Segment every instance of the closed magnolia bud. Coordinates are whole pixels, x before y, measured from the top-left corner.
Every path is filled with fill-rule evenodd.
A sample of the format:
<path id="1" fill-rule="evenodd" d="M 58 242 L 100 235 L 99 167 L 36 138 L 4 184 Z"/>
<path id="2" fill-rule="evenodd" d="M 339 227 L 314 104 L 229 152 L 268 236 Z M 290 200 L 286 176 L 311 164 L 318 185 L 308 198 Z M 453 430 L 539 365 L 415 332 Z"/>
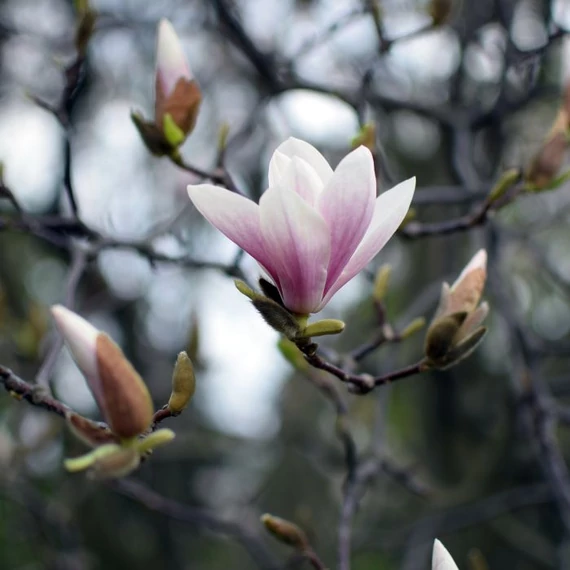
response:
<path id="1" fill-rule="evenodd" d="M 286 337 L 290 339 L 296 338 L 302 329 L 293 315 L 285 308 L 269 298 L 258 296 L 252 302 L 267 324 Z"/>
<path id="2" fill-rule="evenodd" d="M 293 547 L 302 552 L 309 549 L 309 542 L 304 532 L 296 525 L 284 519 L 269 514 L 265 514 L 261 516 L 261 521 L 267 530 L 280 541 L 288 545 Z"/>
<path id="3" fill-rule="evenodd" d="M 385 264 L 380 267 L 375 276 L 373 291 L 373 299 L 377 302 L 381 302 L 385 297 L 388 290 L 389 283 L 392 270 L 391 266 L 389 264 Z"/>
<path id="4" fill-rule="evenodd" d="M 400 332 L 399 337 L 403 340 L 408 338 L 418 332 L 425 327 L 426 321 L 425 317 L 418 317 L 414 319 Z"/>
<path id="5" fill-rule="evenodd" d="M 178 355 L 174 369 L 172 379 L 172 391 L 167 406 L 172 414 L 180 414 L 188 404 L 194 394 L 196 383 L 194 368 L 192 363 L 186 352 L 182 351 Z"/>
<path id="6" fill-rule="evenodd" d="M 309 365 L 300 350 L 295 343 L 288 339 L 287 338 L 281 337 L 278 342 L 277 347 L 285 359 L 297 370 L 304 370 L 308 369 Z"/>
<path id="7" fill-rule="evenodd" d="M 310 338 L 316 336 L 332 335 L 341 333 L 345 329 L 345 324 L 343 321 L 336 319 L 323 319 L 307 325 L 297 336 L 297 338 Z"/>
<path id="8" fill-rule="evenodd" d="M 121 349 L 105 334 L 99 331 L 79 315 L 62 306 L 56 306 L 51 309 L 57 325 L 77 364 L 85 377 L 106 421 L 113 433 L 122 439 L 128 439 L 143 433 L 150 425 L 153 413 L 152 400 L 143 380 L 124 355 Z"/>
<path id="9" fill-rule="evenodd" d="M 429 328 L 426 335 L 425 348 L 425 354 L 430 361 L 437 362 L 444 358 L 453 346 L 457 333 L 467 316 L 467 312 L 461 312 L 442 317 L 434 322 Z"/>
<path id="10" fill-rule="evenodd" d="M 147 454 L 156 448 L 172 441 L 176 434 L 171 430 L 167 428 L 163 428 L 151 433 L 142 439 L 135 442 L 135 449 L 142 455 Z"/>
<path id="11" fill-rule="evenodd" d="M 525 175 L 526 181 L 531 184 L 533 189 L 543 189 L 547 188 L 557 175 L 563 164 L 568 144 L 566 132 L 557 132 L 552 135 L 544 144 L 538 153 L 532 161 L 530 166 Z"/>
<path id="12" fill-rule="evenodd" d="M 503 197 L 508 190 L 512 188 L 515 183 L 519 181 L 521 174 L 520 170 L 515 168 L 505 170 L 489 194 L 488 199 L 489 202 L 493 202 Z"/>
<path id="13" fill-rule="evenodd" d="M 201 100 L 201 91 L 190 70 L 179 39 L 171 23 L 164 19 L 159 23 L 158 32 L 156 63 L 155 112 L 155 124 L 162 130 L 173 147 L 178 146 L 192 130 L 196 121 Z"/>
<path id="14" fill-rule="evenodd" d="M 374 152 L 376 147 L 376 126 L 374 122 L 370 122 L 363 125 L 357 135 L 352 139 L 351 143 L 351 147 L 354 149 L 361 145 L 366 147 L 372 152 Z"/>

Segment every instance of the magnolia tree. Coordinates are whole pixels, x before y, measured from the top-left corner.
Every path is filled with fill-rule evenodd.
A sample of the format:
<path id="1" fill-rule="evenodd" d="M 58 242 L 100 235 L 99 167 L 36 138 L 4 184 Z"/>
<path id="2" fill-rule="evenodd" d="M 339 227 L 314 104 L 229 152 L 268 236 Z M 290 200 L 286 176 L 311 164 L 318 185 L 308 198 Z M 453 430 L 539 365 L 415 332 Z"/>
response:
<path id="1" fill-rule="evenodd" d="M 319 2 L 300 2 L 291 12 L 314 20 L 317 31 L 293 52 L 266 47 L 247 26 L 246 7 L 219 0 L 187 10 L 225 48 L 214 56 L 181 41 L 170 20 L 159 20 L 156 33 L 154 113 L 133 111 L 129 128 L 145 147 L 146 168 L 166 168 L 184 175 L 170 217 L 135 239 L 93 222 L 75 161 L 75 105 L 87 88 L 91 59 L 98 60 L 97 40 L 120 22 L 119 14 L 78 1 L 75 6 L 75 57 L 63 70 L 64 87 L 57 103 L 30 91 L 33 104 L 54 117 L 64 131 L 61 190 L 47 212 L 27 208 L 7 158 L 0 186 L 2 243 L 7 269 L 1 279 L 3 344 L 0 380 L 8 395 L 2 403 L 1 477 L 6 537 L 27 512 L 48 537 L 26 536 L 49 551 L 48 568 L 258 568 L 420 569 L 453 570 L 459 568 L 437 536 L 452 544 L 461 568 L 564 567 L 570 528 L 570 478 L 555 423 L 568 423 L 570 414 L 552 394 L 568 395 L 567 367 L 570 308 L 565 222 L 569 213 L 564 162 L 568 142 L 570 91 L 538 80 L 538 71 L 564 68 L 564 54 L 555 45 L 565 34 L 558 3 L 544 17 L 529 9 L 530 2 L 501 2 L 475 5 L 434 0 L 413 8 L 362 1 L 324 25 L 317 17 Z M 152 302 L 141 292 L 126 301 L 112 292 L 104 255 L 117 249 L 144 259 L 162 281 L 157 295 L 181 311 L 170 283 L 210 269 L 236 285 L 216 301 L 219 331 L 204 340 L 200 303 L 214 293 L 190 289 L 196 313 L 185 320 L 185 342 L 162 348 L 125 307 Z M 276 369 L 286 363 L 291 377 L 280 396 L 282 428 L 257 439 L 239 441 L 237 409 L 255 396 L 256 384 L 240 386 L 237 407 L 213 407 L 235 431 L 214 428 L 203 399 L 216 358 L 202 356 L 213 343 L 223 351 L 244 337 L 253 337 L 224 373 L 228 391 L 252 362 L 269 360 Z M 270 136 L 269 106 L 282 95 L 299 90 L 336 100 L 356 118 L 351 137 L 311 143 L 290 127 Z M 460 63 L 428 90 L 404 97 L 391 55 L 410 61 L 421 54 L 404 46 L 437 36 L 449 50 L 457 51 Z M 317 80 L 303 69 L 303 58 L 358 20 L 372 36 L 373 50 L 356 50 L 355 61 L 319 61 L 344 77 Z M 246 67 L 250 87 L 260 95 L 247 121 L 234 128 L 227 104 L 214 112 L 213 75 Z M 64 260 L 67 274 L 53 297 L 43 293 L 43 269 L 32 272 L 36 298 L 14 286 L 15 263 L 29 273 L 44 257 Z M 99 411 L 73 404 L 73 391 L 63 381 L 62 354 L 70 354 Z M 5 539 L 3 568 L 42 567 L 41 554 Z M 436 148 L 399 153 L 390 142 L 390 131 L 411 144 Z M 200 247 L 186 241 L 181 229 L 190 224 L 209 237 Z M 412 31 L 400 32 L 390 18 L 411 18 L 411 8 L 420 22 Z M 234 308 L 245 303 L 256 327 L 235 321 Z M 235 249 L 234 260 L 225 264 L 210 240 Z M 162 178 L 156 183 L 155 208 L 168 201 Z M 115 324 L 92 317 L 99 307 L 117 319 Z M 509 140 L 530 137 L 529 153 Z M 114 272 L 136 272 L 132 257 Z M 50 443 L 55 462 L 40 459 Z M 533 41 L 531 22 L 541 30 L 538 46 Z M 188 61 L 202 61 L 197 79 Z M 545 96 L 545 109 L 526 110 Z M 347 36 L 352 46 L 361 40 L 358 33 Z M 199 126 L 206 120 L 215 138 Z M 135 80 L 151 84 L 149 73 Z M 277 347 L 269 355 L 265 338 Z M 127 211 L 136 211 L 135 193 Z M 179 268 L 178 278 L 163 268 Z"/>

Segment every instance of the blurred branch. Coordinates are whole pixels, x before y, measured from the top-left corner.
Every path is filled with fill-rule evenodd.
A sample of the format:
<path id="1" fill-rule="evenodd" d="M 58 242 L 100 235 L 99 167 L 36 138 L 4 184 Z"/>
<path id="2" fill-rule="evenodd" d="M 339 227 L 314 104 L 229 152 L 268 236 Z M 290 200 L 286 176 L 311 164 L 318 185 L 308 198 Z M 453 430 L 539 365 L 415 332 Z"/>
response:
<path id="1" fill-rule="evenodd" d="M 160 513 L 166 517 L 233 538 L 242 545 L 259 568 L 273 570 L 280 566 L 273 556 L 267 549 L 261 538 L 261 533 L 248 527 L 245 516 L 241 516 L 239 520 L 223 519 L 201 508 L 188 506 L 163 496 L 146 486 L 142 483 L 131 479 L 121 479 L 109 483 L 110 488 L 119 493 L 128 497 L 153 511 Z"/>

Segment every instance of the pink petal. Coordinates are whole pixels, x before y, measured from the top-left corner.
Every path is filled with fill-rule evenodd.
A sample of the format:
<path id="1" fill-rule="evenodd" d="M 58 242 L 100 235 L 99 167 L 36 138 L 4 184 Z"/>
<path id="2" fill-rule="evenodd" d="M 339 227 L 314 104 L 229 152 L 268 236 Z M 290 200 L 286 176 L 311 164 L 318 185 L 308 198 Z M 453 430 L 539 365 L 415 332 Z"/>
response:
<path id="1" fill-rule="evenodd" d="M 447 550 L 440 541 L 436 539 L 434 543 L 432 561 L 432 570 L 459 570 L 453 559 Z"/>
<path id="2" fill-rule="evenodd" d="M 260 224 L 266 251 L 278 276 L 278 284 L 285 306 L 294 312 L 305 314 L 312 312 L 320 304 L 326 279 L 326 269 L 329 263 L 330 251 L 329 229 L 323 218 L 296 193 L 289 189 L 272 187 L 263 194 L 260 201 Z"/>
<path id="3" fill-rule="evenodd" d="M 331 232 L 331 255 L 326 284 L 326 289 L 337 279 L 344 267 L 356 250 L 367 230 L 374 212 L 374 204 L 376 196 L 376 180 L 372 155 L 368 148 L 361 146 L 345 157 L 339 164 L 319 198 L 318 209 L 328 224 Z"/>
<path id="4" fill-rule="evenodd" d="M 186 188 L 190 199 L 201 214 L 215 227 L 260 263 L 272 278 L 277 279 L 271 260 L 267 255 L 264 247 L 260 227 L 260 213 L 259 206 L 251 200 L 220 187 L 208 184 L 190 185 Z"/>
<path id="5" fill-rule="evenodd" d="M 287 157 L 292 158 L 295 156 L 301 158 L 313 168 L 325 186 L 332 176 L 333 170 L 320 152 L 307 142 L 291 137 L 285 141 L 276 149 L 275 153 L 279 152 Z M 272 158 L 270 162 L 269 173 L 270 181 L 275 173 L 271 171 L 277 166 Z"/>
<path id="6" fill-rule="evenodd" d="M 369 226 L 359 246 L 336 281 L 326 289 L 324 298 L 319 310 L 325 305 L 335 293 L 366 266 L 370 261 L 384 246 L 400 225 L 409 209 L 415 188 L 415 177 L 403 182 L 381 195 L 376 199 L 373 216 Z"/>

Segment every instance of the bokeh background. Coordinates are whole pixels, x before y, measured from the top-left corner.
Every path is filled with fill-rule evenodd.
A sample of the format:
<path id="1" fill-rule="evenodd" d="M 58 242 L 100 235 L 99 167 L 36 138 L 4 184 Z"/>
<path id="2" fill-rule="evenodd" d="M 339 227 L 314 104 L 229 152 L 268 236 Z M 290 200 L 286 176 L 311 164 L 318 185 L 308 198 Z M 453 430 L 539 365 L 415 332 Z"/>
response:
<path id="1" fill-rule="evenodd" d="M 238 248 L 205 223 L 188 202 L 185 187 L 200 178 L 148 153 L 130 119 L 132 109 L 152 117 L 156 24 L 164 16 L 173 22 L 204 95 L 198 125 L 181 150 L 188 162 L 205 169 L 213 168 L 220 128 L 230 126 L 225 165 L 239 186 L 256 200 L 265 188 L 267 164 L 274 148 L 289 135 L 303 138 L 318 147 L 334 165 L 346 153 L 363 123 L 375 122 L 380 190 L 415 174 L 419 186 L 414 203 L 417 219 L 428 223 L 459 218 L 482 201 L 505 168 L 524 168 L 540 147 L 560 106 L 562 89 L 570 77 L 570 47 L 563 31 L 570 28 L 570 3 L 566 0 L 345 1 L 321 0 L 156 0 L 91 0 L 99 16 L 88 50 L 84 81 L 70 115 L 72 178 L 82 222 L 111 240 L 147 245 L 164 256 L 233 264 Z M 183 505 L 205 508 L 220 520 L 239 522 L 220 529 L 200 516 L 188 520 L 129 497 L 112 485 L 63 472 L 62 459 L 84 452 L 59 418 L 2 394 L 0 398 L 0 568 L 8 570 L 65 569 L 268 569 L 309 567 L 288 549 L 264 534 L 257 517 L 267 511 L 301 524 L 327 567 L 336 568 L 337 529 L 346 469 L 333 406 L 303 373 L 295 373 L 276 347 L 278 339 L 222 271 L 150 260 L 142 248 L 108 247 L 91 260 L 76 287 L 76 310 L 116 338 L 147 382 L 158 407 L 168 400 L 172 367 L 179 350 L 189 350 L 198 368 L 198 393 L 184 414 L 165 423 L 178 437 L 131 476 L 133 481 Z M 353 570 L 427 569 L 433 538 L 443 539 L 460 567 L 474 570 L 570 568 L 569 485 L 563 457 L 570 454 L 565 400 L 570 394 L 568 368 L 570 321 L 569 188 L 563 185 L 554 191 L 522 196 L 477 228 L 418 239 L 394 238 L 366 272 L 344 288 L 322 314 L 347 321 L 346 332 L 328 346 L 344 354 L 379 333 L 370 277 L 383 262 L 394 269 L 386 302 L 388 319 L 399 329 L 415 317 L 433 314 L 442 281 L 451 281 L 479 247 L 489 251 L 489 334 L 475 354 L 456 368 L 409 378 L 361 398 L 347 394 L 350 428 L 362 458 L 381 457 L 378 471 L 364 492 L 353 526 Z M 56 105 L 65 86 L 64 67 L 73 61 L 76 12 L 72 2 L 61 0 L 1 0 L 0 5 L 0 154 L 5 181 L 28 216 L 71 215 L 64 193 L 65 131 L 35 99 Z M 48 305 L 64 301 L 80 238 L 68 239 L 61 248 L 27 231 L 12 231 L 8 222 L 20 216 L 7 201 L 0 201 L 0 363 L 33 382 L 54 340 Z M 95 403 L 66 349 L 61 352 L 51 381 L 54 394 L 78 411 L 97 419 Z M 422 355 L 423 333 L 404 342 L 385 346 L 364 360 L 360 369 L 377 375 L 416 361 Z M 252 281 L 259 270 L 246 255 L 237 261 Z"/>

